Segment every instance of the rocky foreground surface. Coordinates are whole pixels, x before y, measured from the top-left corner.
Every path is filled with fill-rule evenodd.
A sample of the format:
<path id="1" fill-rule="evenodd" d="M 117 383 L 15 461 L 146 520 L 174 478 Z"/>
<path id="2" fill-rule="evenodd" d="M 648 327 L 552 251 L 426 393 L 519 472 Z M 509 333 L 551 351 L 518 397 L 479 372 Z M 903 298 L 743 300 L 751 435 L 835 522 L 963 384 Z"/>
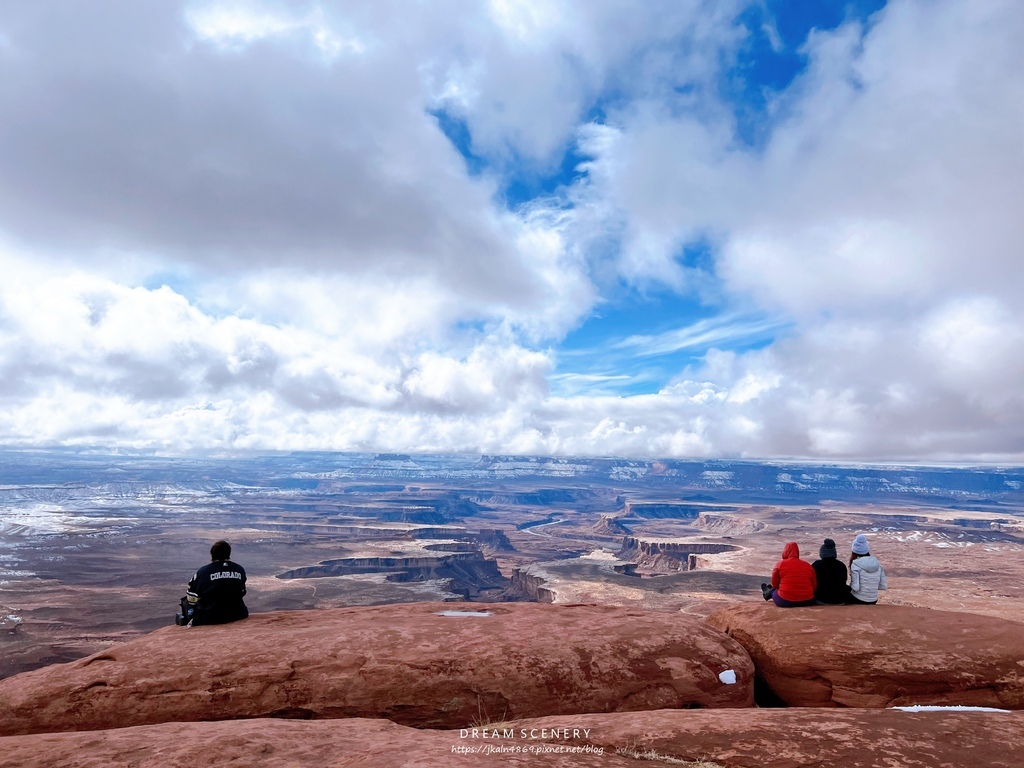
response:
<path id="1" fill-rule="evenodd" d="M 1024 710 L 1024 647 L 1018 624 L 985 617 L 895 606 L 782 609 L 755 603 L 736 604 L 702 621 L 675 614 L 602 607 L 514 603 L 491 605 L 415 604 L 263 614 L 233 625 L 188 629 L 169 627 L 87 658 L 0 680 L 0 764 L 14 768 L 50 766 L 160 768 L 212 763 L 221 766 L 586 766 L 701 765 L 705 768 L 836 766 L 847 768 L 1019 766 L 1024 746 L 1024 711 L 902 711 L 883 708 L 892 704 L 992 705 Z M 763 682 L 764 695 L 789 708 L 755 708 L 754 678 Z"/>
<path id="2" fill-rule="evenodd" d="M 1019 623 L 986 616 L 892 605 L 860 606 L 817 606 L 809 608 L 781 610 L 770 604 L 742 603 L 722 609 L 708 617 L 707 623 L 725 632 L 745 646 L 770 697 L 789 707 L 887 707 L 909 705 L 964 705 L 1024 710 L 1024 634 Z"/>
<path id="3" fill-rule="evenodd" d="M 498 737 L 473 738 L 471 730 L 418 730 L 384 720 L 355 718 L 331 721 L 303 721 L 272 719 L 193 723 L 170 723 L 111 730 L 61 733 L 0 738 L 3 765 L 13 768 L 49 768 L 56 765 L 83 768 L 188 768 L 209 764 L 230 768 L 316 767 L 421 768 L 449 766 L 637 767 L 706 761 L 700 765 L 730 768 L 938 768 L 1020 768 L 1019 755 L 1024 748 L 1024 713 L 971 712 L 910 712 L 850 709 L 722 710 L 680 710 L 584 715 L 519 721 L 497 726 Z M 566 727 L 587 732 L 575 738 L 552 737 Z"/>
<path id="4" fill-rule="evenodd" d="M 751 707 L 754 672 L 749 656 L 737 642 L 697 619 L 675 615 L 596 606 L 550 606 L 528 603 L 486 604 L 487 616 L 474 615 L 481 603 L 470 609 L 447 603 L 419 603 L 370 607 L 258 614 L 236 624 L 192 628 L 170 627 L 74 662 L 44 668 L 0 681 L 0 735 L 98 729 L 165 722 L 270 717 L 301 718 L 377 717 L 416 727 L 460 727 L 476 723 L 559 714 L 680 708 Z M 730 673 L 728 684 L 719 676 Z"/>

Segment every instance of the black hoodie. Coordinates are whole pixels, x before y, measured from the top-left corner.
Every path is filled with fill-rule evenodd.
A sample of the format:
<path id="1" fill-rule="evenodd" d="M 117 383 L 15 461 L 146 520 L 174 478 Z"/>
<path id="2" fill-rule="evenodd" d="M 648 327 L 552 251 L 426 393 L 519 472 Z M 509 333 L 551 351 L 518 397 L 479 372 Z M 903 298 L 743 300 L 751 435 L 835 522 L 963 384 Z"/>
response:
<path id="1" fill-rule="evenodd" d="M 835 557 L 827 557 L 811 563 L 817 575 L 817 587 L 815 593 L 815 598 L 822 603 L 833 604 L 842 604 L 846 602 L 849 595 L 849 588 L 847 584 L 847 566 Z"/>
<path id="2" fill-rule="evenodd" d="M 229 560 L 212 562 L 199 569 L 190 581 L 188 587 L 189 602 L 197 602 L 195 613 L 192 622 L 192 626 L 228 623 L 248 617 L 248 611 L 242 599 L 246 592 L 246 576 L 244 568 Z"/>

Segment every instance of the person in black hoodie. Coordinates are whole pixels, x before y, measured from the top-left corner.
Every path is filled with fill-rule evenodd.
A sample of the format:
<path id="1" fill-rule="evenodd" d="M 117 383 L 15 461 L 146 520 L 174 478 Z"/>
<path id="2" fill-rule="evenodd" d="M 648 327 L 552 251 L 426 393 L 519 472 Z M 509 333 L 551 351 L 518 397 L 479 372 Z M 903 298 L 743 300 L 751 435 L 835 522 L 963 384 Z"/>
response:
<path id="1" fill-rule="evenodd" d="M 850 589 L 847 583 L 847 566 L 837 558 L 837 551 L 835 541 L 827 537 L 819 550 L 820 559 L 812 563 L 817 577 L 817 587 L 815 591 L 815 597 L 818 602 L 826 604 L 844 604 L 850 601 Z"/>
<path id="2" fill-rule="evenodd" d="M 197 571 L 188 584 L 187 600 L 191 607 L 189 624 L 195 626 L 227 623 L 247 618 L 249 613 L 242 599 L 246 593 L 246 574 L 244 568 L 230 560 L 231 548 L 228 542 L 222 540 L 214 543 L 210 549 L 211 562 Z"/>

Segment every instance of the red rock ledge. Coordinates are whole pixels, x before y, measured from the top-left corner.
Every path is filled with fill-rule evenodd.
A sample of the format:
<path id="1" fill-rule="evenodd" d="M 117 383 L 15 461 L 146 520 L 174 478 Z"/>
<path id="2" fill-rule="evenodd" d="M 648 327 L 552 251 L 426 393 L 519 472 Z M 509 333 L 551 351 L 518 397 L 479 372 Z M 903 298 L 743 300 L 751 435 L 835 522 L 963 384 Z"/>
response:
<path id="1" fill-rule="evenodd" d="M 58 733 L 0 738 L 0 750 L 5 768 L 41 768 L 64 764 L 78 768 L 192 768 L 198 765 L 310 768 L 369 768 L 458 766 L 540 766 L 545 768 L 638 767 L 701 759 L 726 768 L 936 768 L 1017 768 L 1024 745 L 1024 714 L 958 711 L 910 713 L 888 710 L 830 709 L 685 710 L 583 715 L 523 721 L 497 726 L 515 731 L 512 738 L 473 739 L 459 731 L 416 730 L 383 720 L 353 719 L 330 721 L 260 720 L 163 724 L 102 731 Z M 584 728 L 589 734 L 573 739 L 551 738 L 551 729 Z M 549 737 L 527 737 L 546 728 Z"/>
<path id="2" fill-rule="evenodd" d="M 753 664 L 738 643 L 699 620 L 673 614 L 594 606 L 565 606 L 522 603 L 481 604 L 419 603 L 325 610 L 258 614 L 232 625 L 191 628 L 169 627 L 75 662 L 43 668 L 0 681 L 0 735 L 98 729 L 176 721 L 226 720 L 263 717 L 308 718 L 381 717 L 416 727 L 459 727 L 475 723 L 559 714 L 679 708 L 750 707 L 753 703 Z M 445 617 L 440 611 L 483 611 L 492 615 Z M 726 685 L 718 675 L 733 669 L 737 682 Z"/>
<path id="3" fill-rule="evenodd" d="M 860 606 L 819 606 L 804 608 L 781 609 L 769 604 L 743 603 L 722 609 L 705 620 L 738 641 L 753 658 L 758 675 L 774 697 L 791 707 L 885 707 L 905 705 L 962 705 L 1024 709 L 1024 634 L 1019 623 L 986 616 L 892 605 Z"/>

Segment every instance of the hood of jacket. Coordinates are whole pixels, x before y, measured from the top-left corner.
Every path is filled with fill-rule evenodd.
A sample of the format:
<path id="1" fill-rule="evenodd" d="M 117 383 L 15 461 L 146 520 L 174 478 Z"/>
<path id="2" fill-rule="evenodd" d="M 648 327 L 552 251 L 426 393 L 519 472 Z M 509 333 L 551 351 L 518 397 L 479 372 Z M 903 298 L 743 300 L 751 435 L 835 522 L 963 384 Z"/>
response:
<path id="1" fill-rule="evenodd" d="M 784 547 L 782 555 L 784 559 L 795 558 L 799 558 L 800 554 L 797 542 L 789 542 Z"/>
<path id="2" fill-rule="evenodd" d="M 853 561 L 853 567 L 857 567 L 868 573 L 873 573 L 879 570 L 880 566 L 879 561 L 872 555 L 862 557 L 858 558 Z"/>

